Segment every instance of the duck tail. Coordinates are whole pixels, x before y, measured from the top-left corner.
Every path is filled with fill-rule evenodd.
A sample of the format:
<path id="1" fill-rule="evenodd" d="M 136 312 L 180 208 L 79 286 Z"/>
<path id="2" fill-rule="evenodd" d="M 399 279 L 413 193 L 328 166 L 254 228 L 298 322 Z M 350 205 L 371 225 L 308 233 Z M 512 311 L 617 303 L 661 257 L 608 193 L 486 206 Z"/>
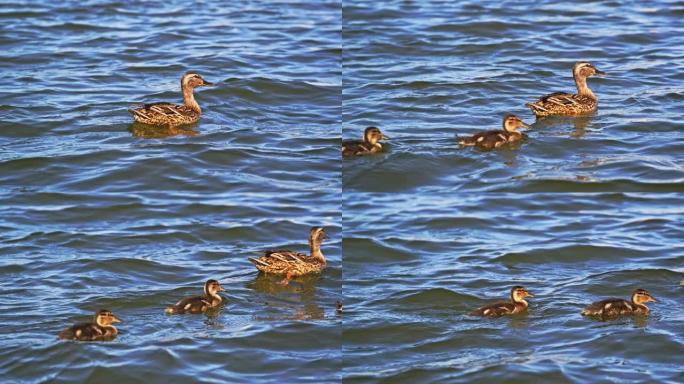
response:
<path id="1" fill-rule="evenodd" d="M 463 138 L 459 138 L 458 140 L 458 144 L 464 146 L 472 146 L 476 144 L 475 140 L 473 138 L 469 137 L 465 137 Z"/>

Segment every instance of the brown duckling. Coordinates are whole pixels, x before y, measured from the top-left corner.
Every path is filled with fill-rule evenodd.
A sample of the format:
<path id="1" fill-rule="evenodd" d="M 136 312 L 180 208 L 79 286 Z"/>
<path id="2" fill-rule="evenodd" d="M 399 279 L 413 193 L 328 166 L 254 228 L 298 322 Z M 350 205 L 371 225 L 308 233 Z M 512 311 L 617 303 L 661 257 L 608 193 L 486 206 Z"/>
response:
<path id="1" fill-rule="evenodd" d="M 195 87 L 214 85 L 206 81 L 198 74 L 194 73 L 188 73 L 182 76 L 181 83 L 184 104 L 180 105 L 162 102 L 158 103 L 146 104 L 141 107 L 129 110 L 136 121 L 145 124 L 159 126 L 176 126 L 190 124 L 194 123 L 198 121 L 202 112 L 200 106 L 195 100 L 193 92 Z"/>
<path id="2" fill-rule="evenodd" d="M 581 313 L 584 316 L 598 317 L 603 319 L 612 318 L 624 315 L 648 315 L 650 310 L 644 303 L 651 302 L 656 302 L 655 298 L 650 295 L 645 289 L 636 289 L 632 294 L 631 301 L 617 298 L 613 298 L 595 302 L 586 307 Z"/>
<path id="3" fill-rule="evenodd" d="M 534 102 L 526 104 L 537 117 L 541 117 L 553 115 L 570 116 L 587 114 L 593 112 L 597 107 L 597 98 L 587 85 L 587 78 L 591 76 L 600 75 L 604 75 L 605 73 L 596 69 L 590 62 L 578 62 L 573 67 L 572 71 L 577 90 L 577 94 L 573 94 L 561 92 L 557 92 L 543 96 Z"/>
<path id="4" fill-rule="evenodd" d="M 218 307 L 224 299 L 217 293 L 224 290 L 224 289 L 217 280 L 211 279 L 204 284 L 204 295 L 200 296 L 185 298 L 179 301 L 175 304 L 166 308 L 165 311 L 166 314 L 196 314 L 203 313 L 212 308 Z"/>
<path id="5" fill-rule="evenodd" d="M 533 297 L 533 295 L 527 291 L 523 286 L 514 286 L 511 290 L 511 301 L 505 302 L 500 302 L 482 307 L 470 313 L 470 315 L 479 316 L 499 317 L 507 315 L 513 315 L 527 311 L 528 303 L 525 299 L 527 297 Z"/>
<path id="6" fill-rule="evenodd" d="M 95 341 L 113 340 L 118 334 L 118 329 L 111 324 L 121 322 L 110 310 L 103 309 L 96 312 L 93 322 L 76 324 L 66 329 L 59 333 L 58 338 L 64 340 Z"/>
<path id="7" fill-rule="evenodd" d="M 363 140 L 347 140 L 342 142 L 342 153 L 343 157 L 357 156 L 378 153 L 383 151 L 382 145 L 379 141 L 383 139 L 390 139 L 385 135 L 376 127 L 367 127 L 364 132 Z"/>
<path id="8" fill-rule="evenodd" d="M 341 301 L 337 300 L 339 301 L 336 301 L 336 311 L 338 314 L 342 314 L 343 310 L 343 306 Z"/>
<path id="9" fill-rule="evenodd" d="M 313 227 L 310 231 L 309 239 L 310 255 L 288 250 L 271 250 L 265 251 L 264 255 L 258 258 L 248 258 L 260 272 L 280 275 L 284 275 L 284 279 L 280 284 L 287 285 L 292 278 L 313 273 L 320 273 L 326 266 L 326 260 L 321 251 L 321 243 L 328 237 L 322 227 Z"/>
<path id="10" fill-rule="evenodd" d="M 517 129 L 521 127 L 529 128 L 529 126 L 518 117 L 509 113 L 504 118 L 502 123 L 503 129 L 499 130 L 486 131 L 478 133 L 473 136 L 459 139 L 459 144 L 463 146 L 475 146 L 482 149 L 489 150 L 500 147 L 506 144 L 514 143 L 522 140 L 523 136 Z"/>

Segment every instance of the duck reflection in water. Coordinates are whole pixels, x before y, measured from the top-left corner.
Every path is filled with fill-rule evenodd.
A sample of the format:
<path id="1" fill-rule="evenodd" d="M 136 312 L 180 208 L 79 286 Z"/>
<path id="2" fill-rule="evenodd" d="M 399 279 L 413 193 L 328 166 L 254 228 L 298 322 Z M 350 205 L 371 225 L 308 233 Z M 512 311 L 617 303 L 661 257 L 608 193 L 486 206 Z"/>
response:
<path id="1" fill-rule="evenodd" d="M 177 126 L 154 126 L 137 122 L 130 125 L 128 129 L 134 137 L 148 139 L 159 139 L 177 136 L 186 136 L 190 137 L 198 135 L 198 132 L 191 127 L 185 126 L 181 127 Z"/>
<path id="2" fill-rule="evenodd" d="M 275 275 L 259 273 L 253 281 L 246 286 L 258 292 L 273 297 L 265 303 L 267 308 L 267 312 L 275 313 L 271 315 L 254 316 L 256 320 L 321 320 L 326 318 L 325 312 L 316 302 L 316 285 L 321 276 L 316 274 L 301 276 L 292 279 L 291 284 L 285 285 L 280 284 L 281 278 Z"/>

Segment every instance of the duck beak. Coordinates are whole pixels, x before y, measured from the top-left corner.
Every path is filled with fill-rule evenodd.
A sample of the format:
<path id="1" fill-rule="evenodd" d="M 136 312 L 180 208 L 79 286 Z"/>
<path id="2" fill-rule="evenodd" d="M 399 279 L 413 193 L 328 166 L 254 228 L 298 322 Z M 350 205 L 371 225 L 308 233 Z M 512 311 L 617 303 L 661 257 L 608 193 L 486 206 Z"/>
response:
<path id="1" fill-rule="evenodd" d="M 389 137 L 383 133 L 382 135 L 382 139 L 388 140 L 391 138 Z"/>
<path id="2" fill-rule="evenodd" d="M 225 289 L 221 286 L 219 284 L 218 291 L 225 291 Z"/>
<path id="3" fill-rule="evenodd" d="M 534 297 L 534 295 L 527 291 L 526 292 L 526 296 L 529 297 Z"/>
<path id="4" fill-rule="evenodd" d="M 112 316 L 112 322 L 119 323 L 123 322 L 121 321 L 123 320 L 121 320 L 117 317 L 116 316 Z"/>
<path id="5" fill-rule="evenodd" d="M 209 82 L 205 81 L 204 80 L 202 85 L 205 86 L 212 86 L 216 84 Z"/>
<path id="6" fill-rule="evenodd" d="M 595 70 L 596 75 L 602 76 L 607 74 L 603 71 L 597 70 L 599 69 L 594 68 Z"/>
<path id="7" fill-rule="evenodd" d="M 531 128 L 529 127 L 531 126 L 526 123 L 522 121 L 520 121 L 521 126 L 527 128 Z"/>
<path id="8" fill-rule="evenodd" d="M 650 302 L 657 302 L 655 298 L 651 296 L 650 295 L 647 301 Z"/>

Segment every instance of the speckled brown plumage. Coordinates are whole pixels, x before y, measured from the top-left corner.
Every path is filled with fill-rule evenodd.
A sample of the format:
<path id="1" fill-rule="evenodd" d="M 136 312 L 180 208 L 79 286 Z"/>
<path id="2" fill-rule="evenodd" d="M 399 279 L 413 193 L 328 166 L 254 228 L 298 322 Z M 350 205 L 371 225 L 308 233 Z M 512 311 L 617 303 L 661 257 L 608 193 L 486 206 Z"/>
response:
<path id="1" fill-rule="evenodd" d="M 501 147 L 505 145 L 515 143 L 521 141 L 524 136 L 516 130 L 520 127 L 530 127 L 515 115 L 506 115 L 502 121 L 503 130 L 494 130 L 481 132 L 469 137 L 461 138 L 459 140 L 459 144 L 463 146 L 474 146 L 481 149 L 489 150 Z"/>
<path id="2" fill-rule="evenodd" d="M 209 279 L 204 286 L 204 295 L 200 296 L 186 298 L 182 299 L 175 304 L 166 308 L 164 313 L 171 314 L 197 314 L 206 312 L 211 309 L 218 307 L 224 299 L 217 293 L 224 290 L 217 280 Z"/>
<path id="3" fill-rule="evenodd" d="M 118 334 L 117 328 L 112 325 L 113 322 L 122 322 L 108 310 L 99 310 L 96 314 L 93 322 L 77 324 L 67 328 L 58 334 L 58 338 L 64 340 L 93 341 L 105 341 L 114 339 Z"/>
<path id="4" fill-rule="evenodd" d="M 200 75 L 193 73 L 187 73 L 181 79 L 181 87 L 183 95 L 184 104 L 180 105 L 169 103 L 155 103 L 147 104 L 129 111 L 137 122 L 157 126 L 177 126 L 191 124 L 198 121 L 202 112 L 200 106 L 195 100 L 193 90 L 200 86 L 213 85 L 205 81 Z"/>
<path id="5" fill-rule="evenodd" d="M 528 303 L 525 300 L 526 297 L 534 297 L 523 286 L 516 286 L 511 289 L 511 301 L 500 302 L 482 307 L 470 313 L 470 315 L 476 316 L 497 317 L 519 314 L 526 311 L 528 307 Z"/>
<path id="6" fill-rule="evenodd" d="M 562 92 L 557 92 L 546 95 L 531 103 L 526 104 L 537 117 L 542 117 L 555 115 L 561 116 L 587 115 L 595 111 L 598 105 L 597 98 L 587 85 L 586 79 L 590 76 L 605 74 L 595 68 L 591 63 L 585 62 L 578 62 L 573 67 L 573 77 L 575 81 L 578 93 L 574 94 Z"/>
<path id="7" fill-rule="evenodd" d="M 630 301 L 617 298 L 612 298 L 599 301 L 593 303 L 584 308 L 581 314 L 585 316 L 597 317 L 603 319 L 614 318 L 625 315 L 648 315 L 650 310 L 644 303 L 657 301 L 645 290 L 641 289 L 637 289 L 633 293 Z"/>
<path id="8" fill-rule="evenodd" d="M 379 140 L 388 139 L 377 127 L 367 127 L 364 131 L 363 140 L 346 140 L 342 142 L 342 153 L 343 157 L 347 157 L 365 155 L 379 153 L 383 151 L 383 147 Z"/>
<path id="9" fill-rule="evenodd" d="M 326 234 L 323 228 L 319 227 L 315 227 L 310 230 L 309 241 L 311 254 L 309 255 L 288 250 L 268 250 L 260 258 L 248 258 L 260 272 L 275 274 L 286 276 L 283 282 L 285 285 L 291 278 L 308 274 L 321 272 L 326 266 L 326 261 L 320 249 L 321 242 L 326 238 Z"/>

